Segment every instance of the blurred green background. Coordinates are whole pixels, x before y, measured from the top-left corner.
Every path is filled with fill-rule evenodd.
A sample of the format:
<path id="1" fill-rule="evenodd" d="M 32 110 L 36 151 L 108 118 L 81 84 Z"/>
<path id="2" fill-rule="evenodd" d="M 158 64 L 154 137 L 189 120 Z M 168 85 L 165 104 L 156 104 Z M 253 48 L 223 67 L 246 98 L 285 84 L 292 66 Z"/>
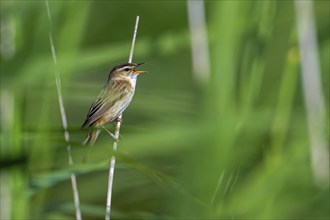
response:
<path id="1" fill-rule="evenodd" d="M 109 70 L 115 65 L 127 62 L 136 15 L 140 15 L 140 21 L 133 62 L 146 62 L 142 69 L 149 72 L 139 77 L 134 100 L 125 112 L 117 156 L 112 205 L 111 219 L 329 219 L 329 184 L 316 185 L 313 179 L 306 114 L 301 83 L 299 49 L 294 1 L 205 1 L 205 11 L 211 71 L 201 73 L 209 76 L 209 81 L 200 82 L 193 74 L 191 42 L 186 1 L 49 1 L 51 25 L 48 20 L 45 1 L 1 1 L 1 208 L 1 219 L 75 219 L 70 173 L 74 171 L 77 176 L 83 219 L 104 219 L 109 162 L 112 153 L 112 140 L 103 132 L 90 153 L 90 160 L 84 165 L 81 161 L 86 148 L 81 145 L 88 131 L 80 129 L 90 105 L 106 81 Z M 329 1 L 313 1 L 322 85 L 327 115 L 329 110 L 329 72 L 330 34 Z M 70 168 L 62 127 L 54 75 L 55 67 L 52 59 L 49 40 L 50 31 L 53 37 L 58 59 L 58 68 L 62 82 L 63 97 L 69 126 L 74 165 Z M 326 117 L 324 133 L 329 147 L 329 116 Z M 112 123 L 108 128 L 114 130 Z"/>

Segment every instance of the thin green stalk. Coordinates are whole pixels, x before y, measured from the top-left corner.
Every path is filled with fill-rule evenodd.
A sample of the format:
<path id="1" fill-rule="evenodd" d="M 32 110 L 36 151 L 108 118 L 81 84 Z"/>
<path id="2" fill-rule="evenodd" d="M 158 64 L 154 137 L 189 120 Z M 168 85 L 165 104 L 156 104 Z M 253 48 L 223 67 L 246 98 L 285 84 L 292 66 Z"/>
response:
<path id="1" fill-rule="evenodd" d="M 63 100 L 60 77 L 57 65 L 57 58 L 53 39 L 51 31 L 50 31 L 49 35 L 50 39 L 50 43 L 53 61 L 55 66 L 55 76 L 57 92 L 62 122 L 62 124 L 64 132 L 64 137 L 67 144 L 68 160 L 69 165 L 73 165 L 74 164 L 71 152 L 70 136 L 68 130 L 68 126 L 65 109 L 64 105 Z M 73 192 L 76 215 L 76 220 L 82 220 L 80 206 L 79 194 L 77 184 L 76 177 L 74 173 L 71 173 L 71 183 Z M 50 24 L 50 29 L 51 27 L 51 18 L 49 6 L 48 1 L 46 0 L 46 4 L 48 16 Z"/>
<path id="2" fill-rule="evenodd" d="M 112 192 L 114 175 L 116 158 L 115 159 L 115 155 L 112 155 L 110 163 L 109 173 L 108 184 L 107 200 L 106 205 L 106 211 L 105 218 L 106 220 L 110 220 L 111 208 L 111 204 Z M 121 124 L 122 120 L 122 115 L 120 115 L 116 122 L 115 129 L 115 140 L 113 144 L 113 151 L 116 152 L 117 150 Z M 139 20 L 139 16 L 137 16 L 134 30 L 131 48 L 128 62 L 131 63 L 132 61 L 135 43 L 138 27 Z"/>
<path id="3" fill-rule="evenodd" d="M 302 86 L 307 114 L 308 130 L 310 143 L 311 165 L 313 171 L 314 179 L 317 185 L 324 187 L 329 186 L 329 151 L 327 141 L 324 132 L 326 130 L 326 126 L 324 122 L 327 119 L 324 98 L 322 91 L 322 87 L 320 75 L 317 39 L 313 10 L 313 1 L 300 1 L 296 0 L 295 5 L 297 21 L 299 45 L 300 48 L 301 62 Z"/>

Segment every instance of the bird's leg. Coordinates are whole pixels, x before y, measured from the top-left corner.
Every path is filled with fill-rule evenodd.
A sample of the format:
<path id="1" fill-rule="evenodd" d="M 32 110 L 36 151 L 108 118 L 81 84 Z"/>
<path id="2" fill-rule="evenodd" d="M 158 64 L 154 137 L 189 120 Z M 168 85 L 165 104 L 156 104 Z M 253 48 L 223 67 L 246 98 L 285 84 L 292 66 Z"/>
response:
<path id="1" fill-rule="evenodd" d="M 106 127 L 102 126 L 102 127 L 111 137 L 113 139 L 116 141 L 117 141 L 117 139 L 114 134 L 109 131 Z"/>

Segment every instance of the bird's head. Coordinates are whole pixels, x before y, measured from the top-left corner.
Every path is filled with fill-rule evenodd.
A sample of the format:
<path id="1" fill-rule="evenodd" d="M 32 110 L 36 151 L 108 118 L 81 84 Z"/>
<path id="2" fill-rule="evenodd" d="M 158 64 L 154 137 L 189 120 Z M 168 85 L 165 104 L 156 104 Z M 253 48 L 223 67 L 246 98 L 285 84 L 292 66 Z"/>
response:
<path id="1" fill-rule="evenodd" d="M 127 63 L 125 64 L 121 64 L 114 67 L 109 74 L 109 76 L 108 81 L 112 79 L 113 78 L 119 78 L 130 79 L 134 79 L 140 74 L 144 73 L 145 71 L 135 69 L 139 66 L 143 64 L 144 63 L 137 63 L 139 64 L 131 63 Z"/>

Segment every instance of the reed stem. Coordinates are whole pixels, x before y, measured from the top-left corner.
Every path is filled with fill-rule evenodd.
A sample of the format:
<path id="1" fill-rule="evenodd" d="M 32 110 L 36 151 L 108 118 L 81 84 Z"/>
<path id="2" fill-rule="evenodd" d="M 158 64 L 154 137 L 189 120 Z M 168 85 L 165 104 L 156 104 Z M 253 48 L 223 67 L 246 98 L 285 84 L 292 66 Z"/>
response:
<path id="1" fill-rule="evenodd" d="M 113 187 L 113 183 L 116 159 L 114 153 L 111 157 L 109 172 L 108 185 L 107 197 L 106 208 L 105 218 L 106 220 L 110 220 L 111 208 L 112 191 Z M 122 121 L 122 115 L 120 115 L 117 120 L 116 122 L 115 129 L 115 140 L 113 143 L 113 152 L 115 153 L 117 150 L 119 137 L 120 133 L 120 129 Z M 132 61 L 134 50 L 135 42 L 138 28 L 139 20 L 139 16 L 137 16 L 134 30 L 131 48 L 128 62 L 131 63 Z"/>
<path id="2" fill-rule="evenodd" d="M 71 152 L 70 135 L 69 135 L 67 119 L 64 105 L 63 100 L 60 76 L 58 68 L 57 58 L 55 49 L 55 45 L 53 39 L 51 30 L 52 26 L 52 22 L 48 0 L 45 0 L 47 11 L 49 21 L 50 29 L 49 34 L 51 50 L 53 60 L 55 68 L 55 79 L 59 105 L 62 122 L 62 126 L 64 131 L 64 136 L 67 146 L 68 159 L 68 163 L 71 167 L 74 164 Z M 70 177 L 71 179 L 71 184 L 73 193 L 74 201 L 75 208 L 76 220 L 81 220 L 82 218 L 81 214 L 80 205 L 79 193 L 77 185 L 76 177 L 74 173 L 71 173 Z"/>

